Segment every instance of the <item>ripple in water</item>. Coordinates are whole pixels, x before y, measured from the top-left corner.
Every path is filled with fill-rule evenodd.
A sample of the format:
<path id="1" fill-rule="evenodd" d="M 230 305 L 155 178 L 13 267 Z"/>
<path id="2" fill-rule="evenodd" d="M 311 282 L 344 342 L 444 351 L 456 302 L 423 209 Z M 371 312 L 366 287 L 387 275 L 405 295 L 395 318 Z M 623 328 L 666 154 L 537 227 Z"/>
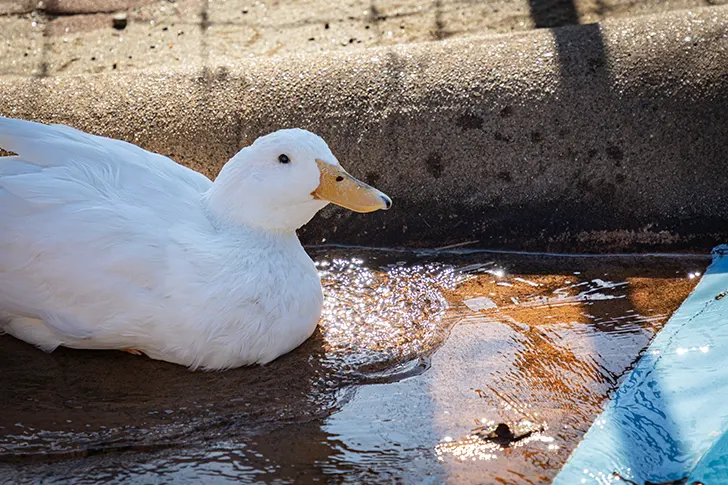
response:
<path id="1" fill-rule="evenodd" d="M 150 451 L 181 440 L 185 442 L 207 432 L 209 424 L 196 424 L 191 436 L 188 426 L 204 418 L 213 423 L 241 413 L 259 416 L 261 421 L 317 415 L 336 405 L 340 391 L 349 384 L 371 382 L 392 382 L 421 372 L 420 357 L 440 344 L 448 327 L 446 291 L 453 289 L 463 278 L 450 266 L 443 264 L 408 265 L 400 263 L 377 269 L 367 267 L 362 259 L 344 259 L 322 256 L 318 263 L 325 299 L 319 334 L 290 354 L 264 367 L 255 366 L 218 373 L 190 373 L 187 369 L 139 357 L 134 358 L 109 351 L 92 353 L 62 349 L 51 357 L 21 345 L 32 366 L 13 368 L 7 384 L 13 383 L 12 399 L 18 411 L 31 404 L 40 412 L 18 412 L 16 418 L 0 420 L 0 461 L 62 459 L 83 456 L 86 449 Z M 57 394 L 65 396 L 64 404 L 46 406 L 49 391 L 53 394 L 52 403 L 58 402 Z M 152 371 L 163 388 L 140 377 Z M 57 357 L 68 364 L 46 369 Z M 47 388 L 48 379 L 62 384 L 59 389 Z M 227 431 L 236 437 L 236 426 Z"/>
<path id="2" fill-rule="evenodd" d="M 119 353 L 60 350 L 48 356 L 14 340 L 0 337 L 1 383 L 4 414 L 0 416 L 0 477 L 11 477 L 7 483 L 36 483 L 39 476 L 49 483 L 111 483 L 175 481 L 297 483 L 304 477 L 310 481 L 389 482 L 404 478 L 417 483 L 454 477 L 463 482 L 547 483 L 588 428 L 610 392 L 644 346 L 693 287 L 685 276 L 691 262 L 653 263 L 592 259 L 575 264 L 573 259 L 521 261 L 482 262 L 483 255 L 427 262 L 430 257 L 357 252 L 368 260 L 350 259 L 351 250 L 324 250 L 316 254 L 326 301 L 319 331 L 301 347 L 270 364 L 218 373 L 195 373 L 181 367 Z M 412 379 L 401 380 L 421 372 L 431 357 L 431 371 Z M 362 387 L 358 384 L 382 382 L 387 385 Z M 410 260 L 382 266 L 405 256 Z M 68 459 L 101 455 L 82 460 Z"/>
<path id="3" fill-rule="evenodd" d="M 361 259 L 334 259 L 315 263 L 319 268 L 325 297 L 323 314 L 320 324 L 320 329 L 325 341 L 328 358 L 356 368 L 411 359 L 426 353 L 441 342 L 448 325 L 443 321 L 448 305 L 445 293 L 455 288 L 458 283 L 464 280 L 464 276 L 449 266 L 434 263 L 422 265 L 406 266 L 399 264 L 389 265 L 381 271 L 376 271 L 365 266 Z"/>
<path id="4" fill-rule="evenodd" d="M 559 448 L 553 437 L 544 434 L 548 427 L 547 423 L 539 424 L 526 420 L 514 424 L 515 431 L 513 435 L 507 439 L 498 439 L 493 430 L 498 429 L 494 421 L 482 420 L 482 424 L 465 437 L 456 441 L 452 437 L 446 436 L 435 447 L 435 451 L 438 461 L 443 461 L 449 455 L 460 461 L 492 460 L 497 459 L 505 448 L 519 448 L 534 442 L 546 443 L 549 450 L 555 450 Z"/>

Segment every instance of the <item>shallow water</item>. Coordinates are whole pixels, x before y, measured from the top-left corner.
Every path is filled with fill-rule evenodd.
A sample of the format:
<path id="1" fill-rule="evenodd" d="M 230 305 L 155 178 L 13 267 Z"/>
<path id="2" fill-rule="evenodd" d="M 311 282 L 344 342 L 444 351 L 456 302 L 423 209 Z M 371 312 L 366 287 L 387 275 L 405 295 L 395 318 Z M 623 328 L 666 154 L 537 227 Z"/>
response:
<path id="1" fill-rule="evenodd" d="M 193 373 L 177 366 L 117 352 L 58 350 L 49 356 L 7 336 L 0 339 L 0 483 L 184 483 L 202 480 L 206 483 L 379 482 L 436 483 L 546 483 L 556 474 L 623 375 L 693 287 L 709 259 L 701 257 L 567 257 L 524 255 L 383 252 L 347 249 L 316 249 L 311 252 L 321 272 L 327 302 L 319 332 L 299 349 L 266 366 L 215 373 Z M 506 423 L 513 432 L 509 439 L 492 439 L 497 423 Z"/>

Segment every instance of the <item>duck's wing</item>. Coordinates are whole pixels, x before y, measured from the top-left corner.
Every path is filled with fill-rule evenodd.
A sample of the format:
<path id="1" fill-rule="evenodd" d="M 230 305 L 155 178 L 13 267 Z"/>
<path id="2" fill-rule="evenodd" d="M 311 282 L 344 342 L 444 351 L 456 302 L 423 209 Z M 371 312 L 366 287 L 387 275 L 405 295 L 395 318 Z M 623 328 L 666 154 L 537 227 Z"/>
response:
<path id="1" fill-rule="evenodd" d="M 0 311 L 39 318 L 64 336 L 86 339 L 107 316 L 104 312 L 120 311 L 126 306 L 155 305 L 157 300 L 151 293 L 166 276 L 166 250 L 170 240 L 183 231 L 207 230 L 210 224 L 202 204 L 202 194 L 213 185 L 208 178 L 167 158 L 122 141 L 91 135 L 66 126 L 50 125 L 0 117 L 0 147 L 18 154 L 12 157 L 0 157 Z"/>
<path id="2" fill-rule="evenodd" d="M 0 168 L 0 176 L 21 175 L 5 181 L 5 189 L 17 192 L 19 196 L 31 198 L 40 202 L 46 197 L 51 198 L 64 197 L 62 182 L 70 181 L 77 185 L 88 185 L 95 195 L 117 198 L 123 197 L 131 200 L 135 197 L 157 200 L 161 209 L 164 202 L 170 202 L 174 206 L 210 188 L 212 182 L 202 174 L 178 164 L 166 157 L 145 150 L 128 142 L 92 135 L 64 125 L 49 125 L 17 119 L 0 117 L 0 147 L 18 154 L 18 161 L 33 165 L 44 172 L 42 176 L 32 175 L 33 167 L 7 166 Z M 52 180 L 52 187 L 45 187 Z"/>

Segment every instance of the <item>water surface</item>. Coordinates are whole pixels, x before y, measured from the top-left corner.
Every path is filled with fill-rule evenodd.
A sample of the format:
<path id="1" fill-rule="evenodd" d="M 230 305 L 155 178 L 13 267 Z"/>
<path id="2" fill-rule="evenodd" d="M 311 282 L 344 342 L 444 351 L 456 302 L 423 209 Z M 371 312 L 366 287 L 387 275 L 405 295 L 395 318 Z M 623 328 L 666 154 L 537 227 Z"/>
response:
<path id="1" fill-rule="evenodd" d="M 692 289 L 709 259 L 700 257 L 563 257 L 538 255 L 411 253 L 328 248 L 311 251 L 321 273 L 327 302 L 319 331 L 300 348 L 268 365 L 216 373 L 192 372 L 174 365 L 117 352 L 59 350 L 49 355 L 4 335 L 0 341 L 0 477 L 2 483 L 282 483 L 305 482 L 372 483 L 399 481 L 410 483 L 549 483 L 649 341 Z M 499 422 L 508 425 L 520 439 L 496 442 L 489 435 Z"/>

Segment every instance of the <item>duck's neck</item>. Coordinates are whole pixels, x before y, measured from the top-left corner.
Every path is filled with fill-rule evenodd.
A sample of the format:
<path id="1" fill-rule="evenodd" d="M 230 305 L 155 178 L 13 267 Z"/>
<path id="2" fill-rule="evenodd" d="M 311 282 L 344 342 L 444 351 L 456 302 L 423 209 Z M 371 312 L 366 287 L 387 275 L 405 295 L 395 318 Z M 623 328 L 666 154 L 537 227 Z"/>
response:
<path id="1" fill-rule="evenodd" d="M 213 187 L 203 195 L 203 201 L 208 217 L 218 229 L 236 232 L 244 232 L 252 235 L 257 233 L 262 236 L 282 237 L 295 235 L 295 229 L 290 228 L 273 217 L 267 218 L 248 203 L 242 207 L 235 205 L 233 200 L 217 187 Z"/>
<path id="2" fill-rule="evenodd" d="M 327 205 L 326 201 L 315 199 L 311 196 L 301 198 L 301 200 L 275 196 L 271 194 L 263 192 L 264 188 L 240 182 L 239 167 L 231 162 L 225 165 L 211 187 L 203 196 L 203 201 L 211 217 L 227 225 L 232 226 L 236 225 L 292 234 L 309 221 L 320 210 Z"/>
<path id="3" fill-rule="evenodd" d="M 220 217 L 212 211 L 208 211 L 208 217 L 220 235 L 224 235 L 240 241 L 249 241 L 245 244 L 253 243 L 257 246 L 291 246 L 289 245 L 301 246 L 298 236 L 294 230 L 263 227 L 256 225 L 245 223 L 225 217 Z"/>

